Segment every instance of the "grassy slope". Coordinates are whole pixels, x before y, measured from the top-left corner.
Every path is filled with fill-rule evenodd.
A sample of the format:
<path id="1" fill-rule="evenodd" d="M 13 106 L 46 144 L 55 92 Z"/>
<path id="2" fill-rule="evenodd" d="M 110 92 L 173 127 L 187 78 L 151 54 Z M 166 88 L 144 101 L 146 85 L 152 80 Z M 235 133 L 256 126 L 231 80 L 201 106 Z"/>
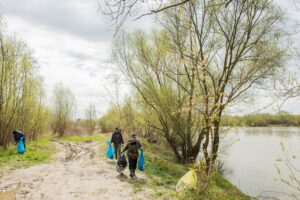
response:
<path id="1" fill-rule="evenodd" d="M 145 167 L 146 171 L 145 172 L 150 179 L 150 181 L 146 185 L 152 187 L 156 192 L 156 196 L 162 199 L 185 199 L 183 200 L 191 199 L 195 200 L 199 199 L 208 200 L 228 200 L 251 199 L 242 193 L 228 181 L 219 175 L 215 175 L 211 180 L 209 184 L 208 190 L 204 192 L 200 192 L 193 190 L 188 191 L 183 194 L 179 194 L 175 192 L 175 187 L 178 180 L 189 170 L 188 166 L 176 163 L 176 159 L 172 152 L 167 148 L 157 145 L 151 145 L 143 139 L 143 143 L 145 151 L 145 157 L 146 163 Z M 139 186 L 141 190 L 145 186 Z"/>
<path id="2" fill-rule="evenodd" d="M 93 134 L 95 135 L 85 136 L 66 136 L 62 137 L 58 138 L 60 137 L 56 137 L 53 139 L 58 139 L 67 141 L 72 142 L 90 141 L 99 141 L 101 137 L 100 138 L 98 134 Z"/>
<path id="3" fill-rule="evenodd" d="M 51 157 L 56 151 L 52 144 L 51 143 L 48 139 L 39 139 L 41 140 L 31 141 L 26 144 L 27 149 L 25 153 L 23 154 L 18 154 L 16 150 L 16 146 L 10 146 L 9 148 L 5 149 L 0 149 L 0 169 L 4 167 L 11 169 L 23 167 L 27 167 L 32 165 L 42 163 L 51 160 Z"/>
<path id="4" fill-rule="evenodd" d="M 190 190 L 183 194 L 179 194 L 175 192 L 175 188 L 176 184 L 181 177 L 189 170 L 188 166 L 184 165 L 178 164 L 174 155 L 173 152 L 164 145 L 150 144 L 145 140 L 141 139 L 145 154 L 145 173 L 150 180 L 146 182 L 131 182 L 133 185 L 134 191 L 147 190 L 147 188 L 152 188 L 155 192 L 154 196 L 158 199 L 167 199 L 190 200 L 238 200 L 251 199 L 242 193 L 228 181 L 219 175 L 215 175 L 210 181 L 208 190 L 204 192 L 198 192 L 194 190 Z M 69 141 L 75 140 L 76 141 L 83 141 L 88 139 L 95 140 L 99 141 L 101 145 L 103 145 L 101 149 L 104 151 L 106 146 L 104 143 L 106 139 L 111 137 L 108 135 L 101 134 L 87 137 L 72 138 L 66 139 Z"/>
<path id="5" fill-rule="evenodd" d="M 215 175 L 211 180 L 208 187 L 207 191 L 203 192 L 192 190 L 187 191 L 179 196 L 178 195 L 178 199 L 190 200 L 250 200 L 250 197 L 247 196 L 243 194 L 234 186 L 228 181 L 221 176 L 219 175 Z"/>

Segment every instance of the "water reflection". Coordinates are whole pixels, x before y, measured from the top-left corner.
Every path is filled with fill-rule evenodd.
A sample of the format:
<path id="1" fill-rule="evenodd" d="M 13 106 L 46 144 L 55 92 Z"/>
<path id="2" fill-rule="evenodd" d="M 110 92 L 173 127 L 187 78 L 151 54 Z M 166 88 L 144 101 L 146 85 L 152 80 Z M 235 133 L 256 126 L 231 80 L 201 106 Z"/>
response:
<path id="1" fill-rule="evenodd" d="M 220 148 L 220 158 L 224 163 L 225 167 L 229 169 L 229 173 L 225 175 L 231 182 L 243 191 L 243 192 L 252 196 L 267 195 L 273 194 L 267 191 L 291 193 L 290 187 L 288 187 L 279 181 L 280 178 L 276 169 L 275 164 L 277 164 L 281 170 L 281 174 L 284 176 L 288 176 L 288 170 L 284 163 L 276 162 L 276 160 L 295 156 L 299 159 L 293 159 L 293 165 L 299 169 L 300 169 L 300 147 L 299 143 L 300 139 L 300 128 L 290 127 L 274 127 L 244 128 L 231 128 L 229 129 L 225 127 L 223 130 L 222 145 Z M 282 151 L 281 142 L 286 146 L 286 152 Z M 287 197 L 281 197 L 277 194 L 276 196 L 282 199 L 287 199 Z"/>

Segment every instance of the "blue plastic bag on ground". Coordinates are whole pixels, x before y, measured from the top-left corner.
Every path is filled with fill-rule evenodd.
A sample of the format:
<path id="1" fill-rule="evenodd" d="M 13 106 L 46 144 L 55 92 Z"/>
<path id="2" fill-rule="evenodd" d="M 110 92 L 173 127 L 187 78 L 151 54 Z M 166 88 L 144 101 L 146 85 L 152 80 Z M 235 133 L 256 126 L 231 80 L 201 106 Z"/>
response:
<path id="1" fill-rule="evenodd" d="M 145 163 L 143 150 L 142 148 L 141 150 L 138 162 L 138 168 L 140 171 L 144 171 L 144 165 Z"/>
<path id="2" fill-rule="evenodd" d="M 19 154 L 23 154 L 25 151 L 25 149 L 24 144 L 22 139 L 24 138 L 22 138 L 18 141 L 17 146 L 17 151 Z"/>
<path id="3" fill-rule="evenodd" d="M 114 150 L 112 146 L 112 145 L 109 140 L 106 140 L 107 146 L 108 144 L 106 154 L 107 158 L 112 159 L 114 158 Z"/>

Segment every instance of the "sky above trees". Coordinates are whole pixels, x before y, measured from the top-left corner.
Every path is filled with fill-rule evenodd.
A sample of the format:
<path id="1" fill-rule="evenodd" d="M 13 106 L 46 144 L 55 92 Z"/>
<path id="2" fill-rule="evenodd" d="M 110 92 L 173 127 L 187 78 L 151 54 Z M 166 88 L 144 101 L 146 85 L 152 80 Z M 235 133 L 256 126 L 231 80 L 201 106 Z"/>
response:
<path id="1" fill-rule="evenodd" d="M 111 43 L 114 33 L 113 27 L 103 15 L 99 12 L 99 8 L 96 0 L 66 0 L 62 1 L 56 0 L 27 0 L 26 2 L 21 0 L 0 0 L 0 10 L 3 14 L 8 31 L 15 34 L 19 38 L 26 42 L 35 57 L 40 68 L 40 73 L 44 79 L 44 85 L 49 97 L 51 97 L 53 88 L 56 83 L 61 82 L 66 86 L 70 88 L 77 100 L 77 112 L 78 117 L 84 117 L 84 111 L 90 103 L 95 104 L 99 115 L 104 114 L 110 104 L 109 101 L 114 92 L 112 85 L 112 70 L 113 66 L 111 63 Z M 285 24 L 286 29 L 294 30 L 297 19 L 300 19 L 300 11 L 297 10 L 293 0 L 286 1 L 276 0 L 282 8 L 290 22 Z M 149 17 L 136 21 L 126 23 L 124 28 L 127 30 L 141 29 L 148 30 L 155 25 Z M 282 108 L 293 113 L 300 113 L 300 99 L 289 100 Z M 272 100 L 261 93 L 259 100 L 261 106 L 268 104 Z M 248 107 L 246 113 L 252 110 L 258 109 L 257 104 L 253 104 Z M 120 88 L 124 95 L 128 90 L 125 82 Z M 293 38 L 296 44 L 299 43 L 296 37 L 300 38 L 297 33 Z M 296 70 L 300 66 L 294 66 Z M 273 111 L 270 107 L 268 111 Z"/>

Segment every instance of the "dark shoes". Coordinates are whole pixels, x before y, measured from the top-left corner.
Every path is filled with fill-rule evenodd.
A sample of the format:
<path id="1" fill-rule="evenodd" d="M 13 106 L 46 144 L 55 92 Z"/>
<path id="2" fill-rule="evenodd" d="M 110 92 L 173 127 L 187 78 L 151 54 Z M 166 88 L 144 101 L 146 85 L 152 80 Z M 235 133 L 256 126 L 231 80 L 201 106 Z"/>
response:
<path id="1" fill-rule="evenodd" d="M 131 178 L 135 177 L 135 170 L 134 169 L 130 169 L 130 176 Z"/>

